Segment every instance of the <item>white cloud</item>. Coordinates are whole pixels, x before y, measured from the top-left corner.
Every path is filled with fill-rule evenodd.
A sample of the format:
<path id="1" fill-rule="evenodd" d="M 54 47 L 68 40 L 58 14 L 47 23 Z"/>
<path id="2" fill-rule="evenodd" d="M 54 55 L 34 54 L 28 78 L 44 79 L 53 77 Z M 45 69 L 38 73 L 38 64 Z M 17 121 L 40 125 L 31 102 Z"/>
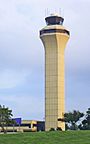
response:
<path id="1" fill-rule="evenodd" d="M 12 3 L 14 2 L 9 3 L 8 1 L 5 6 L 4 1 L 0 7 L 1 14 L 0 19 L 1 17 L 0 25 L 1 29 L 0 27 L 0 31 L 7 32 L 16 32 L 17 30 L 22 33 L 21 29 L 22 31 L 24 29 L 28 30 L 29 28 L 24 26 L 26 26 L 26 23 L 28 23 L 28 19 L 23 15 L 20 15 L 17 11 L 16 6 Z"/>
<path id="2" fill-rule="evenodd" d="M 25 83 L 26 79 L 28 75 L 29 74 L 23 71 L 17 71 L 13 70 L 15 71 L 8 69 L 10 70 L 4 70 L 0 71 L 0 89 L 6 89 L 11 88 L 18 87 L 20 84 Z"/>
<path id="3" fill-rule="evenodd" d="M 39 119 L 43 120 L 43 117 L 42 117 L 44 114 L 43 115 L 44 111 L 44 103 L 43 99 L 44 101 L 43 97 L 42 99 L 38 101 L 38 97 L 36 96 L 27 96 L 23 95 L 25 96 L 21 95 L 23 96 L 14 95 L 10 96 L 5 96 L 0 98 L 2 100 L 0 100 L 2 105 L 4 105 L 6 102 L 7 104 L 6 106 L 10 108 L 11 109 L 12 109 L 14 117 L 20 117 L 24 119 L 36 119 L 41 120 Z"/>

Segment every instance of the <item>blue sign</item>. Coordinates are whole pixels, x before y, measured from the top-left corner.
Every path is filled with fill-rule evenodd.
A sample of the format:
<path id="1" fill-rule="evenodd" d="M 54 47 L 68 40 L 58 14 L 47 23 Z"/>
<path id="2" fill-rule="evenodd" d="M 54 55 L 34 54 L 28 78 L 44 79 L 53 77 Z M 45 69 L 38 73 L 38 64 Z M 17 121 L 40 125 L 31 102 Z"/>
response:
<path id="1" fill-rule="evenodd" d="M 15 121 L 17 125 L 21 125 L 21 118 L 14 118 L 13 120 Z"/>

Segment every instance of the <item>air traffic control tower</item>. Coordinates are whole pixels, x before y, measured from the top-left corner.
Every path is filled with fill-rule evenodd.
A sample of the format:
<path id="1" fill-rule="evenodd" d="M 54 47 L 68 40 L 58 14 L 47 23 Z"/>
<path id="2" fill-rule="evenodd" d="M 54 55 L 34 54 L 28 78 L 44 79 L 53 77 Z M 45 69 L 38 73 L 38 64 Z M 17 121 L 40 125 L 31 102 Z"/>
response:
<path id="1" fill-rule="evenodd" d="M 65 80 L 64 73 L 64 51 L 68 40 L 70 36 L 70 34 L 69 32 L 63 25 L 64 18 L 59 15 L 55 14 L 51 14 L 51 15 L 45 18 L 46 24 L 47 24 L 44 28 L 40 30 L 40 37 L 43 43 L 45 50 L 45 130 L 47 131 L 51 129 L 51 128 L 55 128 L 55 129 L 59 127 L 63 130 L 65 130 L 65 123 L 59 120 L 63 118 L 63 114 L 65 113 L 65 106 L 64 87 L 64 78 Z"/>

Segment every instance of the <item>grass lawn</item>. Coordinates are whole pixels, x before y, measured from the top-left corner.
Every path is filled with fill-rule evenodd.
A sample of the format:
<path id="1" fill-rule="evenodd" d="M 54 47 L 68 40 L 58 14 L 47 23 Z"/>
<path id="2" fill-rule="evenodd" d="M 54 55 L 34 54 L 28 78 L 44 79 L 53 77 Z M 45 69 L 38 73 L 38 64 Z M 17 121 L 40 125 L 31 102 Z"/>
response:
<path id="1" fill-rule="evenodd" d="M 30 132 L 26 133 L 8 134 L 0 134 L 0 144 L 90 144 L 90 131 L 67 131 L 63 132 L 32 132 L 34 133 Z"/>

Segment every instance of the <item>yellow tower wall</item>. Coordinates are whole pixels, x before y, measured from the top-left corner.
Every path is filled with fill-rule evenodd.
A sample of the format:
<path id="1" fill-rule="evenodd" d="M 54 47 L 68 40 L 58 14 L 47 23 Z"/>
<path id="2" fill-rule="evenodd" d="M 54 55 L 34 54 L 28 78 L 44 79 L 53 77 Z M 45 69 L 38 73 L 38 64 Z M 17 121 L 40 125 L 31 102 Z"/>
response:
<path id="1" fill-rule="evenodd" d="M 66 46 L 67 40 L 68 42 L 69 36 L 67 34 L 61 33 L 51 33 L 47 34 L 49 33 L 45 34 L 40 37 L 42 41 L 45 48 L 45 130 L 47 131 L 51 129 L 51 128 L 55 128 L 60 127 L 63 129 L 61 130 L 65 130 L 65 123 L 63 122 L 58 121 L 59 118 L 63 118 L 63 115 L 65 112 L 64 87 L 64 50 Z"/>

